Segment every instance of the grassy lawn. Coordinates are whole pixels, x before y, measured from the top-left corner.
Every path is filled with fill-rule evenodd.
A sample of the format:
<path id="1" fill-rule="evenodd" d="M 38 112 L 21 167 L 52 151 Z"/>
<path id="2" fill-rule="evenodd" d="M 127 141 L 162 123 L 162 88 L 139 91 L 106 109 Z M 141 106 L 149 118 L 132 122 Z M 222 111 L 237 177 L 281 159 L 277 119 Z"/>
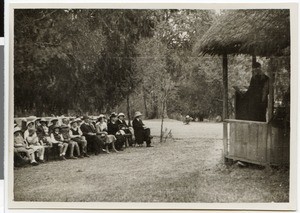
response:
<path id="1" fill-rule="evenodd" d="M 154 148 L 129 148 L 122 152 L 100 155 L 82 159 L 62 161 L 53 161 L 34 167 L 16 168 L 14 174 L 14 193 L 16 201 L 55 201 L 60 202 L 73 201 L 78 202 L 82 201 L 99 202 L 103 201 L 108 202 L 288 202 L 289 186 L 289 175 L 288 170 L 280 169 L 275 170 L 265 169 L 253 166 L 242 168 L 235 165 L 227 166 L 222 163 L 222 124 L 216 123 L 191 123 L 191 125 L 184 125 L 180 122 L 171 120 L 166 121 L 166 128 L 172 129 L 173 139 L 161 144 L 158 139 L 160 124 L 158 120 L 144 121 L 152 130 L 154 137 Z"/>

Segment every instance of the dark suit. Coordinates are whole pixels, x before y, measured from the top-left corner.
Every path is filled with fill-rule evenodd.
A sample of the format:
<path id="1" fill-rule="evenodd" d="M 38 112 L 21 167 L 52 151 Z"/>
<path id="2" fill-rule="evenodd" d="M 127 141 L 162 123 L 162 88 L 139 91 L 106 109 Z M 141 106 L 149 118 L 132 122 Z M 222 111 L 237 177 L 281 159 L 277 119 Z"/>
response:
<path id="1" fill-rule="evenodd" d="M 83 134 L 83 136 L 85 136 L 87 141 L 87 145 L 88 149 L 93 151 L 96 155 L 99 154 L 100 150 L 102 150 L 102 149 L 104 145 L 102 140 L 96 135 L 90 135 L 87 133 L 96 133 L 96 128 L 91 125 L 84 123 L 80 126 L 80 128 Z"/>
<path id="2" fill-rule="evenodd" d="M 267 99 L 268 91 L 268 87 L 269 77 L 265 75 L 256 75 L 251 77 L 250 85 L 245 95 L 245 97 L 248 103 L 248 116 L 247 120 L 260 121 L 266 122 L 266 109 L 268 104 Z"/>
<path id="3" fill-rule="evenodd" d="M 125 142 L 125 137 L 122 135 L 116 133 L 120 130 L 118 124 L 116 123 L 112 123 L 110 120 L 107 125 L 108 125 L 108 134 L 110 135 L 114 135 L 116 137 L 117 141 L 115 143 L 115 148 L 118 150 L 122 150 Z"/>
<path id="4" fill-rule="evenodd" d="M 144 128 L 144 125 L 141 119 L 137 119 L 136 117 L 133 121 L 133 126 L 135 138 L 137 144 L 143 144 L 144 141 L 146 141 L 148 147 L 151 143 L 150 132 L 150 129 L 148 128 Z"/>

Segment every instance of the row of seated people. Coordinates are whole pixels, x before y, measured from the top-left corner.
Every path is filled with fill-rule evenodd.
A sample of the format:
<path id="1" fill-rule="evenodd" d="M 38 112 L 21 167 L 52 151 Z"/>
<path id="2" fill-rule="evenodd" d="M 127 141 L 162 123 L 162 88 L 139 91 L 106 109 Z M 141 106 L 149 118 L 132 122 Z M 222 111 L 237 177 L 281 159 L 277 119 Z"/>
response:
<path id="1" fill-rule="evenodd" d="M 59 123 L 59 119 L 55 118 L 51 119 L 49 127 L 47 120 L 43 118 L 37 118 L 33 120 L 27 121 L 24 131 L 17 125 L 15 123 L 14 134 L 14 149 L 15 157 L 21 153 L 25 154 L 30 161 L 32 165 L 38 165 L 38 161 L 44 163 L 45 150 L 53 149 L 56 150 L 61 160 L 66 160 L 66 155 L 68 151 L 68 158 L 73 159 L 88 157 L 91 152 L 97 155 L 101 152 L 109 154 L 111 151 L 116 152 L 123 151 L 126 146 L 143 146 L 145 140 L 148 147 L 151 147 L 151 140 L 150 129 L 144 125 L 141 118 L 142 114 L 136 111 L 133 122 L 133 128 L 129 127 L 125 120 L 125 116 L 124 113 L 112 113 L 107 122 L 105 117 L 102 113 L 97 119 L 95 123 L 90 117 L 85 115 L 81 118 L 75 118 L 71 120 L 65 118 L 60 126 Z"/>

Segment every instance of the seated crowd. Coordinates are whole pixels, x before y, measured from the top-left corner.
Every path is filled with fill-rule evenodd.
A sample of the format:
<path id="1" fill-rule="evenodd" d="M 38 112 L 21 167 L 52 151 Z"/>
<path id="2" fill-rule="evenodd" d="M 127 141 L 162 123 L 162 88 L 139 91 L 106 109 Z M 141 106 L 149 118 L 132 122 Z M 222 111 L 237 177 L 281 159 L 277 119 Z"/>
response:
<path id="1" fill-rule="evenodd" d="M 89 157 L 89 153 L 97 155 L 102 152 L 106 153 L 123 151 L 127 146 L 137 146 L 142 147 L 145 141 L 148 148 L 151 147 L 151 141 L 152 137 L 150 133 L 150 129 L 146 127 L 142 121 L 140 112 L 136 112 L 132 124 L 133 128 L 126 123 L 124 113 L 112 113 L 107 121 L 106 116 L 102 114 L 97 118 L 93 119 L 86 115 L 79 117 L 70 119 L 65 117 L 60 120 L 56 117 L 51 118 L 49 122 L 44 118 L 37 118 L 33 116 L 28 121 L 24 120 L 26 123 L 25 127 L 20 127 L 15 121 L 14 130 L 14 154 L 15 160 L 27 158 L 33 166 L 40 163 L 44 163 L 50 153 L 61 160 Z"/>

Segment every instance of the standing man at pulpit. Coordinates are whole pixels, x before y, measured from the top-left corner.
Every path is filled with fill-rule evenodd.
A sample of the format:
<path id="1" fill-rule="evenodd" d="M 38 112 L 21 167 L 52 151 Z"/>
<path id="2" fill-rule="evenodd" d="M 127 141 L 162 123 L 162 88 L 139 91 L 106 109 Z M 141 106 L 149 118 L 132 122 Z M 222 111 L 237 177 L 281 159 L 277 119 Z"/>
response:
<path id="1" fill-rule="evenodd" d="M 257 62 L 254 62 L 253 67 L 252 75 L 250 83 L 248 90 L 244 93 L 240 91 L 237 87 L 233 87 L 237 90 L 237 92 L 240 97 L 239 103 L 236 107 L 236 111 L 242 111 L 240 118 L 239 119 L 266 122 L 266 112 L 268 104 L 268 91 L 269 77 L 262 72 L 261 68 L 261 64 Z"/>

